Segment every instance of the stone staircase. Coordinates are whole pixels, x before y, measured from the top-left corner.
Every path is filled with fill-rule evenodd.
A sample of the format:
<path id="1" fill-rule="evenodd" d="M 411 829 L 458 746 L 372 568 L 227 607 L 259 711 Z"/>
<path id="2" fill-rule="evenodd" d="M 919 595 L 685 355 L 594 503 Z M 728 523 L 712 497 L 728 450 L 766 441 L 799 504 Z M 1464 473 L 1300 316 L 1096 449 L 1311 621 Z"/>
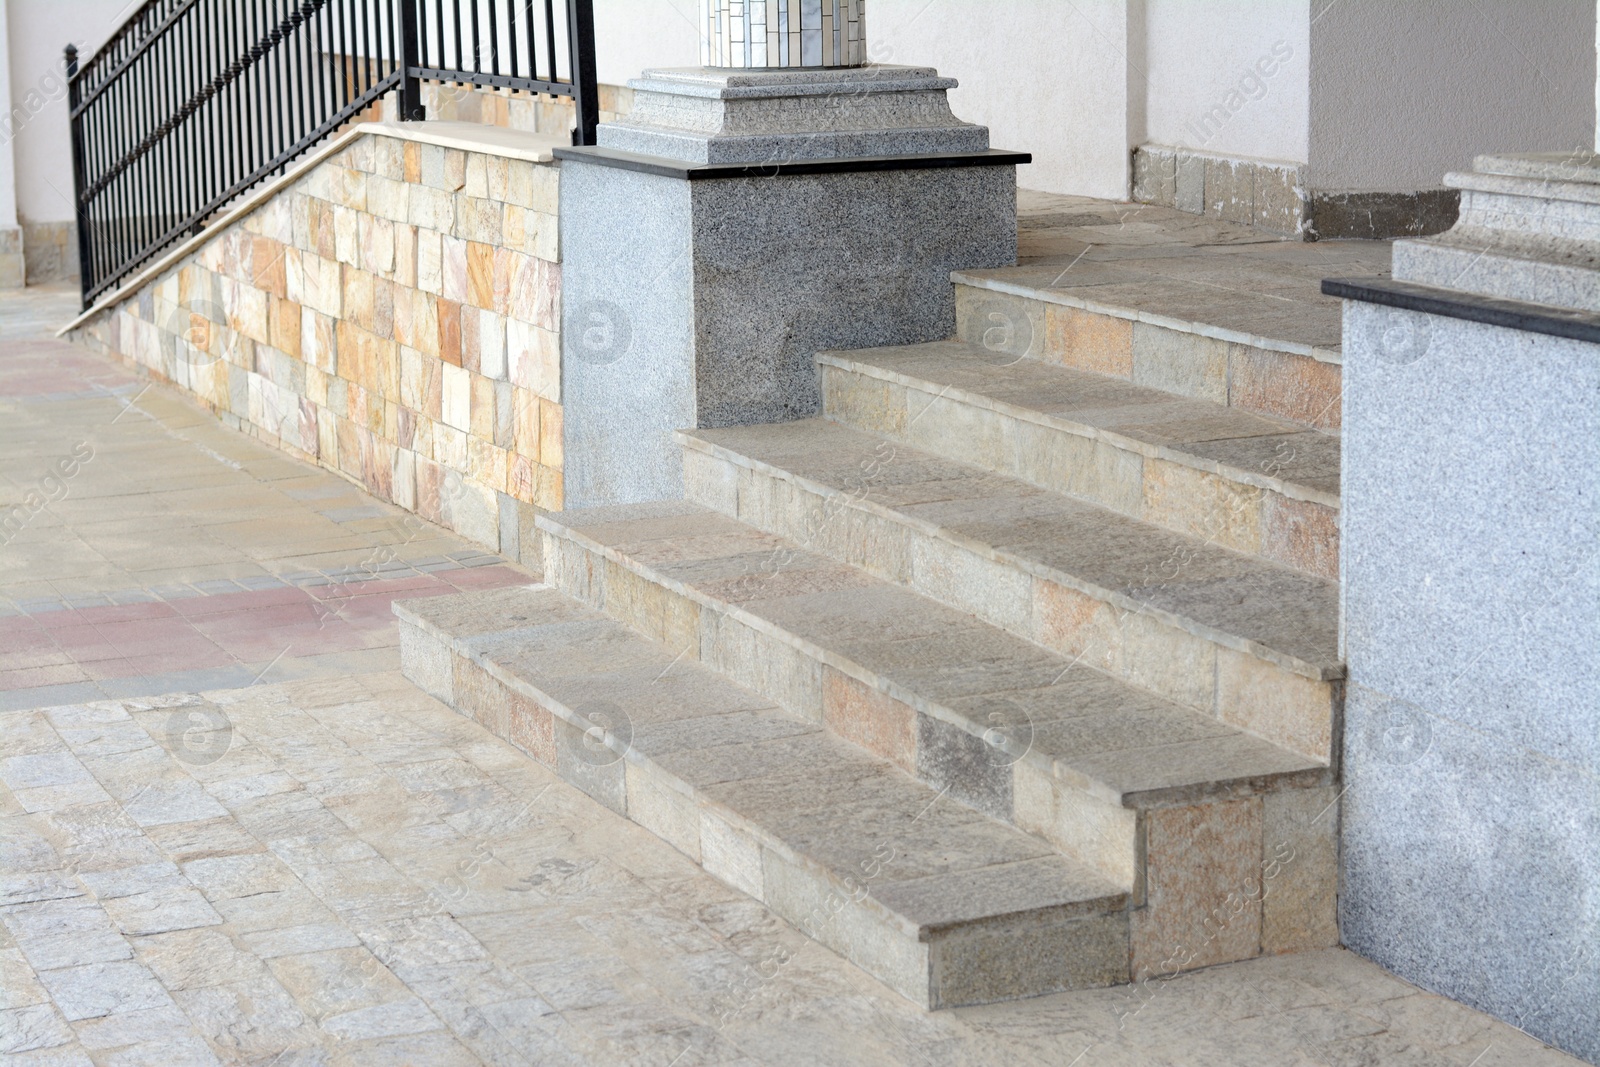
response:
<path id="1" fill-rule="evenodd" d="M 1216 328 L 1071 300 L 1013 270 L 957 276 L 958 339 L 924 345 L 820 354 L 823 417 L 790 423 L 682 431 L 686 500 L 541 515 L 545 585 L 397 604 L 407 675 L 914 1001 L 933 1009 L 1127 981 L 1245 958 L 1335 944 L 1337 773 L 1343 670 L 1337 650 L 1338 366 L 1322 354 L 1230 340 Z M 1265 353 L 1306 362 L 1289 412 L 1227 364 Z M 1129 356 L 1154 344 L 1168 357 L 1163 389 Z M 1211 357 L 1223 359 L 1221 394 L 1207 384 Z"/>

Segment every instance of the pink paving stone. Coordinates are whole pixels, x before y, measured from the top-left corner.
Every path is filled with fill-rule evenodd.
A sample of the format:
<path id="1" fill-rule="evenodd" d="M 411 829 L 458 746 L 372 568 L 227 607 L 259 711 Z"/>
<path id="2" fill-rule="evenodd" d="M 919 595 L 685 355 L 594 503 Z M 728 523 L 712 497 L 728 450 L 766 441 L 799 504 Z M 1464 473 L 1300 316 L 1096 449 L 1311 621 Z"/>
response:
<path id="1" fill-rule="evenodd" d="M 189 617 L 248 609 L 257 609 L 274 605 L 304 603 L 307 599 L 306 591 L 291 585 L 266 589 L 186 598 L 173 601 L 173 606 L 179 614 Z"/>
<path id="2" fill-rule="evenodd" d="M 107 605 L 47 612 L 33 617 L 37 623 L 48 629 L 85 624 L 97 624 L 138 620 L 174 617 L 177 613 L 170 604 L 160 601 L 152 601 L 118 605 Z"/>
<path id="3" fill-rule="evenodd" d="M 172 617 L 103 623 L 90 627 L 93 631 L 123 654 L 132 654 L 135 649 L 142 650 L 182 644 L 195 639 L 196 630 L 189 620 L 178 617 Z M 67 630 L 57 630 L 58 635 Z"/>
<path id="4" fill-rule="evenodd" d="M 209 641 L 203 644 L 197 642 L 190 647 L 180 648 L 82 664 L 82 669 L 94 678 L 115 678 L 231 666 L 239 661 Z"/>
<path id="5" fill-rule="evenodd" d="M 74 659 L 78 661 L 113 658 L 121 655 L 115 644 L 97 626 L 81 624 L 53 629 L 49 633 L 54 642 Z"/>
<path id="6" fill-rule="evenodd" d="M 309 625 L 314 627 L 320 617 L 315 602 L 302 593 L 296 602 L 282 602 L 261 606 L 193 616 L 188 620 L 196 630 L 209 636 L 300 627 Z"/>
<path id="7" fill-rule="evenodd" d="M 478 568 L 466 568 L 437 572 L 440 576 L 460 590 L 480 590 L 529 583 L 535 580 L 506 566 L 492 565 Z"/>

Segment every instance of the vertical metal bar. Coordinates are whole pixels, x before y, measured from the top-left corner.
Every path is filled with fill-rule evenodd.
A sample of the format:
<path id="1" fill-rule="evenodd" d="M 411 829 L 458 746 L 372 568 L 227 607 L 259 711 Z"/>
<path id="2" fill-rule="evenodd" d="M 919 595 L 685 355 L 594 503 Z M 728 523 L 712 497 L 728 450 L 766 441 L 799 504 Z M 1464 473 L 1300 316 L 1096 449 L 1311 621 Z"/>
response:
<path id="1" fill-rule="evenodd" d="M 84 179 L 83 116 L 74 116 L 69 121 L 73 172 L 75 217 L 80 268 L 80 289 L 84 308 L 88 307 L 88 294 L 94 280 L 91 253 L 91 226 L 83 197 Z M 78 67 L 78 53 L 76 47 L 69 43 L 64 50 L 68 89 L 69 115 L 76 110 L 80 95 L 77 79 Z"/>
<path id="2" fill-rule="evenodd" d="M 578 145 L 594 145 L 599 115 L 595 63 L 594 17 L 592 0 L 568 0 L 568 28 L 572 85 L 576 122 L 573 133 L 573 144 Z"/>
<path id="3" fill-rule="evenodd" d="M 454 20 L 452 25 L 455 44 L 456 60 L 455 69 L 460 70 L 464 69 L 464 56 L 461 8 L 461 0 L 452 0 L 452 5 Z M 441 45 L 438 66 L 443 68 L 445 61 L 445 55 L 443 45 L 443 0 L 435 0 L 440 22 Z M 477 0 L 468 0 L 474 4 Z"/>
<path id="4" fill-rule="evenodd" d="M 519 77 L 517 38 L 517 27 L 519 20 L 514 0 L 508 8 L 507 27 L 507 52 L 509 56 L 510 76 L 514 78 Z M 531 27 L 524 31 L 531 39 Z"/>
<path id="5" fill-rule="evenodd" d="M 400 84 L 400 118 L 404 121 L 420 121 L 426 118 L 421 98 L 420 83 L 412 71 L 419 66 L 419 49 L 417 0 L 398 0 L 400 8 L 402 78 Z"/>
<path id="6" fill-rule="evenodd" d="M 482 57 L 483 49 L 479 18 L 479 0 L 469 0 L 469 6 L 472 31 L 472 53 L 473 61 L 472 72 L 481 73 L 483 69 Z"/>
<path id="7" fill-rule="evenodd" d="M 500 0 L 490 0 L 488 7 L 489 47 L 489 73 L 499 74 L 499 43 L 497 19 L 497 11 Z M 481 58 L 479 67 L 482 68 Z"/>
<path id="8" fill-rule="evenodd" d="M 547 48 L 546 52 L 548 76 L 546 80 L 555 81 L 557 76 L 557 50 L 555 26 L 554 0 L 544 0 L 546 35 Z M 538 79 L 538 67 L 536 63 L 532 77 Z"/>

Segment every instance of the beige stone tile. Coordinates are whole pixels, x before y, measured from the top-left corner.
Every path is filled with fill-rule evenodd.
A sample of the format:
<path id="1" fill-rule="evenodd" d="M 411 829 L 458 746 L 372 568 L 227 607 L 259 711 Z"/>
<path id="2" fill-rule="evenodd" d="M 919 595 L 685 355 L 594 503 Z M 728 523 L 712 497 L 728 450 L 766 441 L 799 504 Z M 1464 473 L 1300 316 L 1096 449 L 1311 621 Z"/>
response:
<path id="1" fill-rule="evenodd" d="M 1321 503 L 1296 500 L 1277 493 L 1266 495 L 1263 503 L 1261 554 L 1266 558 L 1333 581 L 1338 579 L 1340 533 L 1338 511 Z"/>
<path id="2" fill-rule="evenodd" d="M 1132 379 L 1135 383 L 1168 392 L 1222 404 L 1229 403 L 1229 344 L 1203 335 L 1181 332 L 1146 323 L 1135 323 L 1133 327 Z"/>
<path id="3" fill-rule="evenodd" d="M 1085 794 L 1053 779 L 1049 771 L 1035 761 L 1024 759 L 1013 764 L 1013 816 L 1018 827 L 1039 836 L 1090 867 L 1133 895 L 1136 904 L 1143 900 L 1142 836 L 1137 812 Z"/>
<path id="4" fill-rule="evenodd" d="M 1268 953 L 1292 952 L 1335 947 L 1338 943 L 1337 891 L 1338 887 L 1338 839 L 1340 787 L 1330 786 L 1325 788 L 1281 791 L 1263 796 L 1263 854 L 1262 951 Z"/>
<path id="5" fill-rule="evenodd" d="M 1222 546 L 1253 554 L 1260 552 L 1264 490 L 1230 481 L 1217 475 L 1162 459 L 1146 458 L 1143 465 L 1143 505 L 1141 518 Z"/>
<path id="6" fill-rule="evenodd" d="M 1162 975 L 1253 957 L 1261 951 L 1261 853 L 1262 815 L 1260 799 L 1253 798 L 1181 808 L 1154 809 L 1146 814 L 1146 906 L 1130 914 L 1133 978 Z"/>
<path id="7" fill-rule="evenodd" d="M 1342 683 L 1314 681 L 1291 673 L 1265 660 L 1230 649 L 1218 649 L 1216 678 L 1217 714 L 1224 722 L 1241 727 L 1272 742 L 1326 763 L 1330 759 L 1335 701 L 1341 697 Z"/>
<path id="8" fill-rule="evenodd" d="M 1230 346 L 1228 404 L 1302 423 L 1322 430 L 1336 430 L 1341 426 L 1342 406 L 1342 368 L 1337 364 L 1324 362 L 1308 357 L 1236 344 Z"/>
<path id="9" fill-rule="evenodd" d="M 823 720 L 830 730 L 873 753 L 890 760 L 909 772 L 915 772 L 917 740 L 915 713 L 908 705 L 824 665 L 822 669 L 823 701 Z"/>
<path id="10" fill-rule="evenodd" d="M 1046 345 L 1039 357 L 1070 367 L 1123 378 L 1131 378 L 1136 372 L 1136 324 L 1130 319 L 1100 314 L 1064 305 L 1049 304 L 1045 306 Z"/>

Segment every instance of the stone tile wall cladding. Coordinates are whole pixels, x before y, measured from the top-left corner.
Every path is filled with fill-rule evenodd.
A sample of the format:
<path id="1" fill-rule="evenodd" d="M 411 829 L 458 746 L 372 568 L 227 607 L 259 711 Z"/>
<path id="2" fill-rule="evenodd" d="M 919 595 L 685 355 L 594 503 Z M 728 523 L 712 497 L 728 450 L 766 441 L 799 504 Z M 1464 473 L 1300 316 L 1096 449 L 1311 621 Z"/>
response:
<path id="1" fill-rule="evenodd" d="M 27 284 L 35 284 L 77 278 L 79 270 L 76 227 L 72 221 L 44 222 L 31 222 L 23 220 L 21 227 Z"/>
<path id="2" fill-rule="evenodd" d="M 1321 239 L 1384 239 L 1435 234 L 1450 228 L 1456 222 L 1459 200 L 1457 190 L 1442 188 L 1405 192 L 1328 191 L 1309 188 L 1304 165 L 1270 160 L 1230 158 L 1146 143 L 1133 151 L 1131 199 L 1251 226 L 1271 233 L 1313 241 Z"/>
<path id="3" fill-rule="evenodd" d="M 157 379 L 174 382 L 235 426 L 300 456 L 345 473 L 374 494 L 514 558 L 522 558 L 523 532 L 538 565 L 532 510 L 561 508 L 562 474 L 559 338 L 558 172 L 555 166 L 406 140 L 373 127 L 121 303 L 82 325 L 75 339 L 133 362 Z"/>
<path id="4" fill-rule="evenodd" d="M 423 86 L 423 102 L 430 120 L 473 122 L 535 133 L 558 133 L 569 130 L 574 126 L 573 104 L 570 98 L 492 88 L 428 83 Z M 626 86 L 598 85 L 600 121 L 608 124 L 625 117 L 632 111 L 633 90 Z"/>

